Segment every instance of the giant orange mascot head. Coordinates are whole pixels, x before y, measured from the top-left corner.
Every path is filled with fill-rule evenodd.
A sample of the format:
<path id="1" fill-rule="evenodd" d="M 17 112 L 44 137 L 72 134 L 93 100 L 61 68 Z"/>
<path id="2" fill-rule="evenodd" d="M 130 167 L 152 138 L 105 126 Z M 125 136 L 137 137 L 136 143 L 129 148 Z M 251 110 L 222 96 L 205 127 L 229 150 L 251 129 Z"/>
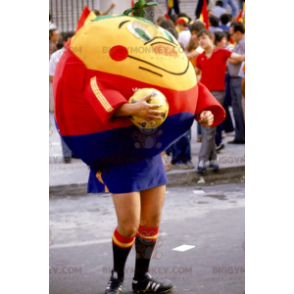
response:
<path id="1" fill-rule="evenodd" d="M 209 96 L 207 90 L 199 87 L 197 83 L 194 69 L 177 41 L 168 31 L 141 17 L 131 16 L 123 14 L 116 16 L 101 16 L 94 19 L 78 30 L 76 34 L 69 42 L 57 66 L 53 84 L 55 100 L 55 118 L 60 134 L 70 149 L 94 170 L 102 170 L 110 165 L 123 164 L 137 158 L 156 156 L 189 130 L 196 116 L 204 109 L 222 112 Z M 135 91 L 144 88 L 155 88 L 163 93 L 167 99 L 170 107 L 167 119 L 152 135 L 157 140 L 154 148 L 136 148 L 138 144 L 133 135 L 139 131 L 145 134 L 144 130 L 138 130 L 127 117 L 121 118 L 114 118 L 113 113 L 119 106 L 128 101 Z"/>

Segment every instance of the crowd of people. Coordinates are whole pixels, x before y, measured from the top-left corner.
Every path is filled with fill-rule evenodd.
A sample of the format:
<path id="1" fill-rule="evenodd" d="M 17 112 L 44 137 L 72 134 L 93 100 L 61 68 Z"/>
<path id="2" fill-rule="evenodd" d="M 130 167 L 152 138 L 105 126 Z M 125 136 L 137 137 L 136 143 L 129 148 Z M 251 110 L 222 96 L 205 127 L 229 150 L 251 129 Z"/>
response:
<path id="1" fill-rule="evenodd" d="M 195 69 L 196 80 L 201 81 L 224 108 L 226 112 L 226 118 L 224 122 L 216 127 L 205 127 L 197 123 L 197 142 L 202 142 L 198 157 L 197 172 L 204 173 L 208 166 L 215 171 L 219 169 L 217 155 L 225 146 L 222 139 L 226 136 L 235 137 L 228 144 L 245 144 L 245 17 L 244 12 L 242 20 L 236 19 L 237 9 L 233 1 L 229 0 L 220 1 L 206 0 L 208 5 L 208 15 L 209 23 L 207 24 L 200 20 L 204 0 L 198 0 L 195 13 L 196 19 L 192 20 L 187 14 L 180 12 L 180 0 L 167 1 L 168 11 L 168 16 L 159 16 L 156 24 L 167 30 L 176 38 Z M 171 156 L 171 163 L 168 168 L 179 169 L 194 169 L 191 154 L 191 129 L 186 134 L 166 150 L 166 154 Z M 52 85 L 55 68 L 58 61 L 63 52 L 63 48 L 58 50 L 57 43 L 61 39 L 49 13 L 49 51 L 50 67 L 49 76 L 50 88 L 52 92 Z M 62 146 L 65 163 L 69 162 L 73 155 L 63 142 Z M 53 95 L 51 91 L 49 101 L 49 111 L 54 112 Z M 106 14 L 114 7 L 114 3 L 105 13 L 94 11 L 96 15 Z M 63 44 L 73 35 L 63 35 Z M 243 9 L 244 0 L 240 0 L 239 7 Z M 231 15 L 227 11 L 227 5 L 231 6 Z M 230 106 L 233 112 L 233 118 L 231 117 Z"/>
<path id="2" fill-rule="evenodd" d="M 236 19 L 237 10 L 233 1 L 215 1 L 214 7 L 212 1 L 207 1 L 210 6 L 207 12 L 209 21 L 208 28 L 205 23 L 200 20 L 203 5 L 203 1 L 199 0 L 195 10 L 196 20 L 192 21 L 187 14 L 180 12 L 179 1 L 175 1 L 174 11 L 178 14 L 171 14 L 171 8 L 169 11 L 169 21 L 162 17 L 158 18 L 157 24 L 168 30 L 175 36 L 190 60 L 194 67 L 197 80 L 204 84 L 223 107 L 226 111 L 226 118 L 224 122 L 216 127 L 204 127 L 197 123 L 197 142 L 202 142 L 199 153 L 197 170 L 200 174 L 206 171 L 208 162 L 210 168 L 217 171 L 219 167 L 216 154 L 226 147 L 221 139 L 228 135 L 235 138 L 227 143 L 232 144 L 245 144 L 245 38 L 244 13 L 242 21 Z M 178 169 L 193 169 L 195 167 L 191 161 L 191 129 L 177 142 L 172 145 L 166 152 L 171 158 L 171 168 Z M 227 12 L 226 8 L 229 3 L 232 9 L 231 15 Z M 232 119 L 229 107 L 232 107 L 234 120 Z M 243 10 L 243 1 L 240 1 L 240 6 Z"/>

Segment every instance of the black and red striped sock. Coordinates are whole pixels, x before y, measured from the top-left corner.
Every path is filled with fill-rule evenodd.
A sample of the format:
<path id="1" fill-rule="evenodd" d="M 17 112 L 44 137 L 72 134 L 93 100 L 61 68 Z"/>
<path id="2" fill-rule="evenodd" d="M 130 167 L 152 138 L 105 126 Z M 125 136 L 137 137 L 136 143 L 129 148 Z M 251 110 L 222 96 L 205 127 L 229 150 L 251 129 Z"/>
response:
<path id="1" fill-rule="evenodd" d="M 121 280 L 124 276 L 124 269 L 126 261 L 126 260 L 134 242 L 135 236 L 128 238 L 125 237 L 120 234 L 117 229 L 116 229 L 113 234 L 112 240 L 113 248 L 113 252 L 114 264 L 113 271 L 117 272 L 119 280 L 120 278 Z"/>
<path id="2" fill-rule="evenodd" d="M 149 266 L 152 254 L 157 240 L 159 227 L 148 227 L 142 226 L 140 225 L 136 236 L 135 243 L 136 255 L 135 272 L 134 279 L 136 280 L 140 280 L 145 279 L 145 273 L 149 271 Z"/>

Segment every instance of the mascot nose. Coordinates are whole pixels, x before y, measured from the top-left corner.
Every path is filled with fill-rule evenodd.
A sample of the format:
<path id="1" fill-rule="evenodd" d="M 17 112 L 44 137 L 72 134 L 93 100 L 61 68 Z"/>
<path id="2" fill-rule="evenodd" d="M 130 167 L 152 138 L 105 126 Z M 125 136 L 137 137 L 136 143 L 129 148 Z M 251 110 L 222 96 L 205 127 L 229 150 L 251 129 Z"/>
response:
<path id="1" fill-rule="evenodd" d="M 177 48 L 171 45 L 164 43 L 158 43 L 153 45 L 152 46 L 153 52 L 157 55 L 162 55 L 170 57 L 178 57 L 178 51 L 176 51 L 180 48 Z"/>
<path id="2" fill-rule="evenodd" d="M 123 46 L 118 45 L 113 47 L 112 47 L 109 52 L 110 57 L 114 60 L 117 61 L 121 61 L 127 58 L 128 56 L 128 52 L 127 48 Z"/>

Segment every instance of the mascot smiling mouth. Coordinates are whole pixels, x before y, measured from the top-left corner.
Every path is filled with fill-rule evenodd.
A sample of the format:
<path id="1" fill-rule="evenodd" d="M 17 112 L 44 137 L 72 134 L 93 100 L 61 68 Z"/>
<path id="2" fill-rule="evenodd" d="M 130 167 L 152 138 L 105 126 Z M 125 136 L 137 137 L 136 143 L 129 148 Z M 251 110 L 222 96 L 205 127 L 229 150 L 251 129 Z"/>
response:
<path id="1" fill-rule="evenodd" d="M 175 75 L 182 75 L 186 73 L 188 71 L 190 63 L 188 59 L 187 60 L 187 64 L 186 69 L 182 72 L 178 73 L 169 71 L 163 68 L 146 61 L 130 55 L 128 55 L 128 58 L 131 58 L 147 64 L 151 66 L 159 69 L 170 74 Z M 152 73 L 162 76 L 162 75 L 156 72 L 154 72 L 145 68 L 139 67 L 139 69 L 141 69 L 149 71 Z"/>

